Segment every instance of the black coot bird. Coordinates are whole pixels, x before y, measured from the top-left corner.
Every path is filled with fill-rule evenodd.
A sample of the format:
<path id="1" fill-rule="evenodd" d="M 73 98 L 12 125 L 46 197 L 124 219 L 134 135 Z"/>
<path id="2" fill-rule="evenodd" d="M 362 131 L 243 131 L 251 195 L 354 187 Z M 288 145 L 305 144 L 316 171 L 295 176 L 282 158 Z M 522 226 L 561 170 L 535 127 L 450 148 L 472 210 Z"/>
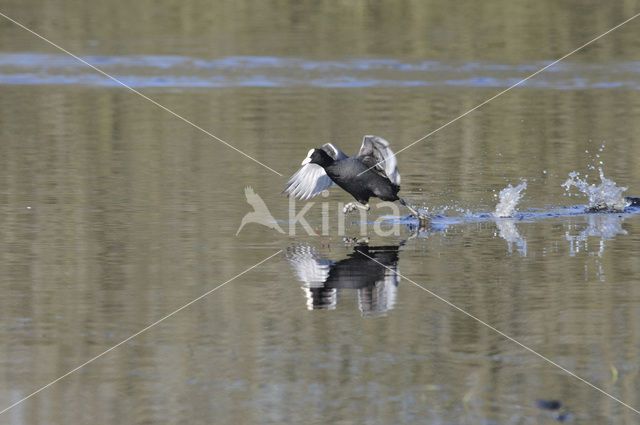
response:
<path id="1" fill-rule="evenodd" d="M 389 142 L 378 136 L 369 135 L 364 137 L 363 143 L 357 155 L 349 157 L 331 143 L 327 143 L 320 148 L 310 150 L 307 157 L 302 162 L 303 167 L 295 173 L 287 183 L 286 193 L 296 198 L 304 200 L 315 196 L 327 189 L 335 183 L 353 196 L 358 201 L 347 204 L 344 209 L 345 213 L 358 208 L 369 211 L 368 201 L 372 197 L 376 197 L 384 201 L 398 201 L 407 208 L 422 221 L 429 219 L 409 205 L 397 195 L 400 189 L 400 175 L 397 168 L 397 161 L 389 146 Z"/>

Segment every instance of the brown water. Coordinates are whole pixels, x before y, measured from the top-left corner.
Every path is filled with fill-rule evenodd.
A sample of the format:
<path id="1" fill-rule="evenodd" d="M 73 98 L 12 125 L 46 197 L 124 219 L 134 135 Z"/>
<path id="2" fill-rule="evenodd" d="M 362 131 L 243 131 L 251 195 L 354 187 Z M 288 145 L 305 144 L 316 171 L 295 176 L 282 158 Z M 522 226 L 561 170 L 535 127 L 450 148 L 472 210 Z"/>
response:
<path id="1" fill-rule="evenodd" d="M 640 196 L 640 89 L 640 20 L 631 22 L 553 68 L 398 155 L 404 197 L 441 216 L 433 230 L 415 237 L 402 221 L 397 235 L 377 236 L 371 222 L 381 215 L 374 205 L 367 222 L 368 253 L 406 277 L 400 279 L 364 259 L 339 233 L 337 207 L 350 197 L 336 188 L 312 206 L 306 220 L 320 231 L 328 214 L 328 235 L 310 236 L 298 225 L 293 236 L 250 223 L 236 236 L 243 215 L 251 210 L 243 191 L 250 185 L 288 234 L 290 207 L 282 187 L 310 148 L 331 140 L 349 154 L 357 152 L 363 134 L 383 135 L 398 150 L 639 11 L 638 1 L 608 3 L 592 2 L 381 2 L 303 3 L 199 2 L 6 2 L 0 11 L 124 79 L 149 96 L 285 175 L 278 176 L 123 88 L 116 87 L 13 24 L 0 17 L 0 303 L 0 410 L 5 408 L 269 256 L 279 254 L 1 415 L 0 424 L 130 423 L 515 424 L 557 423 L 556 413 L 536 407 L 536 400 L 559 400 L 574 423 L 638 423 L 639 415 L 415 286 L 416 282 L 635 408 L 640 409 L 640 214 L 587 214 L 559 207 L 586 204 L 584 196 L 568 197 L 561 185 L 574 170 L 597 182 L 599 160 L 607 177 L 630 189 L 624 194 Z M 517 219 L 490 220 L 500 188 L 528 180 Z M 346 221 L 346 236 L 360 237 L 356 214 Z M 379 281 L 375 287 L 353 288 L 363 281 Z M 326 287 L 309 278 L 325 278 L 334 270 Z M 172 58 L 181 64 L 163 69 Z"/>

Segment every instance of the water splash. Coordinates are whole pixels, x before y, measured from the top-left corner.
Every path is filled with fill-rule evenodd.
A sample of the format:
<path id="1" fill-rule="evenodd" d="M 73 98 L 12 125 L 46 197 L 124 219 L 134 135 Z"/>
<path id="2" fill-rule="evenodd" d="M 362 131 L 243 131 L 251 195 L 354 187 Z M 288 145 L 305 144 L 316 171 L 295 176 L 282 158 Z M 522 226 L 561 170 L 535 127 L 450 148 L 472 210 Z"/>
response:
<path id="1" fill-rule="evenodd" d="M 499 196 L 500 201 L 499 201 L 493 214 L 496 217 L 512 217 L 513 214 L 518 203 L 522 196 L 522 192 L 527 186 L 526 180 L 514 188 L 510 183 L 506 188 L 505 188 L 500 191 Z"/>
<path id="2" fill-rule="evenodd" d="M 627 187 L 617 187 L 616 182 L 605 177 L 601 166 L 598 169 L 601 182 L 599 185 L 593 184 L 589 185 L 586 180 L 587 176 L 584 179 L 580 178 L 580 173 L 575 171 L 569 173 L 569 178 L 562 185 L 566 191 L 570 190 L 571 186 L 575 186 L 578 190 L 588 197 L 588 205 L 586 210 L 592 212 L 604 211 L 619 212 L 623 211 L 626 207 L 630 206 L 631 202 L 623 196 L 623 192 L 627 190 Z"/>

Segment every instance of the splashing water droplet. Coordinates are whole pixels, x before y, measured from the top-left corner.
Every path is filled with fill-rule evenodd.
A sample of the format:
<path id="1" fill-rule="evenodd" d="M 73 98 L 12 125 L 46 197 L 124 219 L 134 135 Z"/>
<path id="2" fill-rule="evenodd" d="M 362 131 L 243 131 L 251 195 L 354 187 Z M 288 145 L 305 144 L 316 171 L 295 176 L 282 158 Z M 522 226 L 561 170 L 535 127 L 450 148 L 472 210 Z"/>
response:
<path id="1" fill-rule="evenodd" d="M 601 183 L 600 185 L 593 184 L 589 185 L 586 180 L 586 175 L 584 180 L 579 177 L 579 173 L 574 171 L 569 174 L 569 178 L 561 185 L 566 191 L 570 190 L 571 186 L 575 186 L 578 190 L 588 197 L 588 202 L 587 211 L 604 211 L 621 212 L 630 204 L 622 194 L 628 187 L 617 187 L 616 182 L 605 177 L 601 166 L 599 172 Z"/>
<path id="2" fill-rule="evenodd" d="M 510 184 L 505 188 L 501 190 L 499 194 L 500 200 L 493 214 L 496 217 L 511 217 L 515 211 L 517 205 L 522 196 L 521 192 L 528 186 L 525 180 L 519 186 L 514 187 Z"/>

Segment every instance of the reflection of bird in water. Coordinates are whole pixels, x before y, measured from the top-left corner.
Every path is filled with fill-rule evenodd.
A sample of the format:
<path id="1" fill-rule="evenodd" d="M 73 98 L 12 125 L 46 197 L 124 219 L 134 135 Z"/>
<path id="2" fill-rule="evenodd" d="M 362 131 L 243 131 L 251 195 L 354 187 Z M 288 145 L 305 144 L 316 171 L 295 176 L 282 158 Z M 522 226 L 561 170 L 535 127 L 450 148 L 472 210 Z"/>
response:
<path id="1" fill-rule="evenodd" d="M 246 223 L 257 223 L 276 230 L 281 233 L 285 233 L 284 232 L 269 211 L 266 205 L 259 195 L 257 195 L 251 187 L 245 187 L 245 194 L 247 202 L 254 208 L 254 211 L 248 213 L 244 216 L 238 229 L 236 235 L 237 236 Z"/>
<path id="2" fill-rule="evenodd" d="M 353 289 L 357 291 L 359 307 L 364 316 L 381 316 L 394 307 L 398 283 L 400 278 L 396 272 L 400 245 L 371 247 L 364 245 L 357 245 L 347 258 L 337 261 L 320 258 L 313 247 L 307 246 L 298 246 L 290 247 L 287 251 L 286 257 L 295 270 L 298 277 L 304 284 L 303 288 L 307 295 L 307 306 L 310 310 L 323 309 L 335 309 L 338 301 L 338 290 Z"/>

